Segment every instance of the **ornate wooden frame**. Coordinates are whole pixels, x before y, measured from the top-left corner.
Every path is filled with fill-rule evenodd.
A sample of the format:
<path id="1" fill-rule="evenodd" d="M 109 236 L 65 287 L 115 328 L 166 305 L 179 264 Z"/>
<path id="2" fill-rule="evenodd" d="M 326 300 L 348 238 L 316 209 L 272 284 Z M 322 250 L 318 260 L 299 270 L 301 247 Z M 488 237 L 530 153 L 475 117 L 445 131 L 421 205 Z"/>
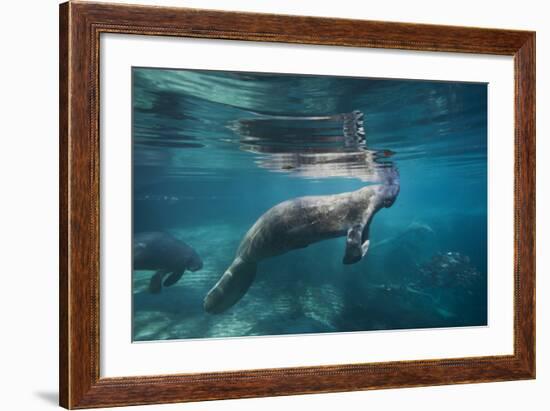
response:
<path id="1" fill-rule="evenodd" d="M 69 408 L 83 408 L 328 392 L 525 379 L 535 378 L 535 36 L 534 32 L 275 15 L 211 11 L 191 9 L 71 2 L 60 5 L 60 405 Z M 502 356 L 325 366 L 171 375 L 148 377 L 100 378 L 99 367 L 99 229 L 99 61 L 100 33 L 112 33 L 245 40 L 430 51 L 494 54 L 513 56 L 515 64 L 515 234 L 514 355 Z"/>

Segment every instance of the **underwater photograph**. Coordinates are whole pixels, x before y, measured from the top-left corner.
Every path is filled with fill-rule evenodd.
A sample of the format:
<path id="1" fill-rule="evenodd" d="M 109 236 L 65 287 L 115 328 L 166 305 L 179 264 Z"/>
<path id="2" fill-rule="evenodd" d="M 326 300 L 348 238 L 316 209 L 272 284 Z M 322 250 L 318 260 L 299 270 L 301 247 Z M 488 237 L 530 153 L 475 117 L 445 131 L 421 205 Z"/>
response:
<path id="1" fill-rule="evenodd" d="M 487 326 L 487 174 L 487 83 L 202 70 L 132 67 L 132 274 L 132 338 L 134 342 L 182 339 L 219 338 Z"/>

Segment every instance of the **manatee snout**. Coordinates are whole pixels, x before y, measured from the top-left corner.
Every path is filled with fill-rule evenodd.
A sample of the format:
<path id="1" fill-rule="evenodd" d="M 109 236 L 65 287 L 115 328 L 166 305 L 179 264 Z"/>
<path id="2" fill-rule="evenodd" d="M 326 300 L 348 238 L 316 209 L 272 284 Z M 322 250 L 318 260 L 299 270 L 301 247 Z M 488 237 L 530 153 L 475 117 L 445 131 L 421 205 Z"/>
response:
<path id="1" fill-rule="evenodd" d="M 394 203 L 398 195 L 400 190 L 400 186 L 397 181 L 393 183 L 386 185 L 381 186 L 380 190 L 381 190 L 380 194 L 382 199 L 382 203 L 385 208 L 391 207 Z"/>
<path id="2" fill-rule="evenodd" d="M 199 270 L 203 268 L 203 262 L 201 258 L 197 255 L 196 255 L 188 261 L 187 267 L 190 271 L 194 272 Z"/>

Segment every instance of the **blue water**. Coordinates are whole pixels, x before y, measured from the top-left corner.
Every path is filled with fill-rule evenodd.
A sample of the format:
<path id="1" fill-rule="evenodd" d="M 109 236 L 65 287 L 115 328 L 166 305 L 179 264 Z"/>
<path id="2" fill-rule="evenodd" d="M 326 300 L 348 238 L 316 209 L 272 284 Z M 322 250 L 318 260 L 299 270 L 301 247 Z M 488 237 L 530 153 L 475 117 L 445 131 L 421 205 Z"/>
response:
<path id="1" fill-rule="evenodd" d="M 133 271 L 133 336 L 136 341 L 172 339 L 473 326 L 487 325 L 487 85 L 479 83 L 445 82 L 139 68 L 133 68 L 133 232 L 163 231 L 191 246 L 203 259 L 203 267 L 196 272 L 186 271 L 180 281 L 154 295 L 147 287 L 154 271 L 138 270 Z M 242 237 L 264 212 L 282 201 L 306 195 L 326 195 L 352 191 L 371 184 L 383 184 L 387 170 L 398 170 L 401 190 L 393 206 L 380 210 L 371 222 L 369 251 L 359 263 L 342 265 L 345 237 L 324 241 L 260 262 L 255 282 L 243 298 L 225 313 L 215 315 L 204 312 L 202 299 L 232 262 Z"/>

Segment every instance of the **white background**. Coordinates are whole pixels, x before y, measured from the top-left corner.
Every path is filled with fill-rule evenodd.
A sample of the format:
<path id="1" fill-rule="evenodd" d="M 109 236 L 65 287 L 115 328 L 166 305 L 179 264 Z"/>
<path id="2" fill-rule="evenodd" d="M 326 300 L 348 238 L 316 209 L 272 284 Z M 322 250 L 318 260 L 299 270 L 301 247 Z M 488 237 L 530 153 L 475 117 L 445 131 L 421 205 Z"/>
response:
<path id="1" fill-rule="evenodd" d="M 2 392 L 0 408 L 12 410 L 32 410 L 55 409 L 57 400 L 57 284 L 57 164 L 58 160 L 57 133 L 57 0 L 28 0 L 24 2 L 6 2 L 2 9 L 2 63 L 0 67 L 0 133 L 3 145 L 0 154 L 2 208 L 0 214 L 2 285 L 1 303 L 2 339 L 0 354 Z M 537 309 L 538 379 L 531 381 L 332 394 L 144 407 L 153 410 L 204 410 L 309 409 L 390 409 L 457 410 L 486 408 L 504 410 L 530 409 L 537 410 L 546 409 L 550 379 L 548 351 L 550 331 L 548 296 L 550 260 L 547 253 L 550 224 L 543 211 L 550 208 L 548 186 L 543 177 L 550 174 L 549 161 L 542 161 L 549 152 L 550 121 L 542 114 L 550 112 L 549 81 L 543 74 L 550 72 L 550 39 L 549 14 L 542 1 L 486 2 L 464 0 L 460 2 L 421 1 L 365 2 L 342 0 L 336 2 L 271 0 L 267 1 L 189 1 L 170 1 L 170 3 L 197 7 L 416 22 L 526 29 L 537 30 L 537 124 L 539 163 L 537 252 L 538 256 Z"/>

